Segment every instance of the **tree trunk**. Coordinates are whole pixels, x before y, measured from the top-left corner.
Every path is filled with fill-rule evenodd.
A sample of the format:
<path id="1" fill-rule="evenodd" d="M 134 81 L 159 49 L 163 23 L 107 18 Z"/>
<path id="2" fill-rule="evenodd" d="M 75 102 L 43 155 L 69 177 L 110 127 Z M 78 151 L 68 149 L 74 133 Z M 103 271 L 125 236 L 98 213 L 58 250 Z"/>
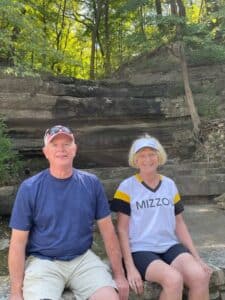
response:
<path id="1" fill-rule="evenodd" d="M 172 15 L 177 15 L 177 11 L 176 0 L 170 0 L 171 12 Z"/>
<path id="2" fill-rule="evenodd" d="M 186 16 L 186 12 L 185 7 L 182 1 L 183 0 L 177 0 L 177 4 L 179 9 L 179 16 L 181 17 L 185 17 Z"/>
<path id="3" fill-rule="evenodd" d="M 161 0 L 155 0 L 155 4 L 157 15 L 160 16 L 162 15 L 162 11 Z"/>
<path id="4" fill-rule="evenodd" d="M 106 77 L 110 75 L 111 73 L 111 56 L 110 41 L 109 24 L 109 0 L 107 0 L 105 1 L 104 12 L 104 20 L 105 20 L 104 24 L 105 30 L 105 55 L 104 60 L 105 75 Z"/>
<path id="5" fill-rule="evenodd" d="M 175 43 L 178 45 L 178 55 L 180 60 L 183 80 L 185 92 L 185 98 L 188 106 L 192 121 L 193 125 L 193 129 L 195 137 L 199 140 L 200 124 L 201 124 L 199 116 L 196 108 L 194 102 L 192 91 L 190 85 L 190 83 L 188 73 L 188 69 L 185 55 L 184 46 L 182 39 L 182 34 L 183 30 L 182 25 L 177 25 L 176 28 L 176 32 L 179 42 Z M 176 0 L 177 5 L 176 10 L 176 15 L 178 15 L 178 12 L 180 17 L 186 17 L 186 12 L 185 7 L 182 0 Z M 171 5 L 173 1 L 171 0 Z M 177 7 L 178 9 L 180 11 L 177 11 Z"/>
<path id="6" fill-rule="evenodd" d="M 200 119 L 195 106 L 192 91 L 190 85 L 188 73 L 188 69 L 185 56 L 184 47 L 182 42 L 180 42 L 179 49 L 180 55 L 180 59 L 182 71 L 183 80 L 184 84 L 185 94 L 186 101 L 189 108 L 190 113 L 193 125 L 194 135 L 195 133 L 196 138 L 198 138 L 200 129 L 199 130 L 200 124 Z"/>
<path id="7" fill-rule="evenodd" d="M 100 17 L 101 17 L 102 3 L 100 0 L 96 0 L 98 1 L 93 1 L 93 8 L 94 14 L 93 18 L 92 35 L 91 55 L 90 62 L 90 79 L 94 80 L 95 78 L 95 62 L 96 46 L 97 36 L 99 27 Z"/>
<path id="8" fill-rule="evenodd" d="M 147 37 L 146 36 L 144 22 L 145 24 L 144 20 L 143 7 L 144 6 L 140 6 L 138 11 L 140 23 L 140 31 L 142 36 L 145 41 L 147 41 Z"/>
<path id="9" fill-rule="evenodd" d="M 93 29 L 92 34 L 91 41 L 92 39 L 91 49 L 90 66 L 90 71 L 89 75 L 91 80 L 94 80 L 95 78 L 95 50 L 96 38 L 97 34 L 96 36 L 96 31 L 94 30 Z"/>

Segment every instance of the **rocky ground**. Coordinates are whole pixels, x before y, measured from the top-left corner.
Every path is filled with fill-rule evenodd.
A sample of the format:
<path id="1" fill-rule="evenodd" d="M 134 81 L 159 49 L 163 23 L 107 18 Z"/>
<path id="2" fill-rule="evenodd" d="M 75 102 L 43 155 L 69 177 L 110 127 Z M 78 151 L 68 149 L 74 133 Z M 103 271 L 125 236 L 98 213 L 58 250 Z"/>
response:
<path id="1" fill-rule="evenodd" d="M 7 266 L 7 255 L 9 240 L 10 234 L 10 230 L 8 226 L 8 221 L 9 219 L 5 217 L 1 217 L 0 215 L 0 276 L 5 275 L 8 273 Z"/>

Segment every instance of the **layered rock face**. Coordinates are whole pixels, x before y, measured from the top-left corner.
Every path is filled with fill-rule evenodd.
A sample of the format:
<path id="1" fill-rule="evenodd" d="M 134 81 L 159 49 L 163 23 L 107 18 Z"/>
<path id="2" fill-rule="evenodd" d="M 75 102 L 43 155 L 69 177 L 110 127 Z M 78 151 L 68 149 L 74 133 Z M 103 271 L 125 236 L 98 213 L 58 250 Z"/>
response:
<path id="1" fill-rule="evenodd" d="M 166 77 L 162 74 L 161 81 L 157 82 L 158 74 L 150 74 L 144 78 L 140 73 L 133 73 L 128 82 L 96 82 L 65 78 L 0 78 L 0 112 L 8 127 L 8 134 L 12 139 L 14 148 L 18 150 L 24 159 L 26 170 L 29 176 L 46 167 L 47 163 L 42 154 L 43 136 L 46 129 L 56 124 L 63 124 L 72 128 L 75 133 L 78 146 L 78 154 L 75 160 L 75 167 L 88 169 L 98 175 L 105 185 L 107 194 L 111 198 L 119 182 L 135 171 L 127 168 L 127 158 L 129 147 L 134 139 L 146 132 L 158 138 L 162 143 L 168 152 L 169 162 L 161 172 L 174 178 L 183 197 L 193 200 L 200 199 L 210 199 L 214 196 L 219 195 L 223 192 L 224 173 L 221 165 L 213 165 L 212 154 L 210 160 L 205 164 L 181 164 L 180 161 L 191 158 L 196 148 L 195 141 L 192 134 L 192 125 L 182 92 L 178 87 L 178 70 L 175 75 L 171 74 Z M 0 213 L 9 215 L 15 195 L 16 187 L 0 188 Z M 201 81 L 200 73 L 192 69 L 192 77 Z M 212 72 L 213 80 L 216 72 Z M 210 75 L 206 72 L 206 77 Z"/>
<path id="2" fill-rule="evenodd" d="M 161 170 L 163 174 L 173 177 L 176 182 L 183 197 L 189 200 L 208 199 L 223 192 L 225 179 L 223 166 L 219 164 L 191 164 L 178 164 L 179 160 L 190 159 L 195 149 L 195 145 L 192 133 L 192 126 L 189 114 L 185 104 L 183 92 L 176 83 L 179 76 L 178 72 L 174 72 L 174 78 L 163 74 L 155 74 L 136 72 L 129 77 L 129 82 L 116 82 L 112 83 L 84 81 L 72 79 L 58 78 L 0 78 L 0 112 L 8 126 L 8 134 L 12 139 L 14 147 L 22 154 L 26 163 L 25 167 L 32 173 L 44 168 L 47 164 L 42 154 L 43 137 L 45 129 L 56 124 L 61 124 L 71 127 L 75 132 L 79 150 L 75 166 L 88 169 L 97 174 L 104 184 L 108 197 L 111 198 L 119 182 L 126 177 L 134 173 L 133 169 L 127 168 L 127 153 L 132 141 L 140 135 L 146 132 L 160 139 L 169 154 L 170 162 Z M 224 266 L 216 262 L 213 269 L 214 273 L 211 280 L 210 299 L 224 300 L 225 281 Z M 16 187 L 5 187 L 0 189 L 0 212 L 4 214 L 10 214 L 16 190 Z M 158 299 L 159 287 L 155 285 L 145 285 L 145 295 L 141 298 L 131 294 L 130 299 Z M 0 299 L 7 299 L 8 288 L 8 277 L 0 277 Z M 224 257 L 224 252 L 220 251 L 210 256 L 206 252 L 206 261 L 211 263 L 211 257 Z M 193 74 L 195 82 L 203 80 L 199 71 Z M 74 299 L 71 293 L 64 294 L 64 299 Z M 211 72 L 213 79 L 207 74 L 209 80 L 215 80 L 216 72 Z M 208 253 L 212 253 L 212 249 L 209 249 Z M 201 211 L 205 210 L 204 206 Z"/>
<path id="3" fill-rule="evenodd" d="M 185 158 L 190 157 L 194 149 L 192 134 L 192 127 L 188 111 L 185 105 L 183 96 L 172 97 L 173 87 L 168 84 L 158 84 L 137 86 L 129 83 L 117 83 L 95 82 L 61 78 L 39 79 L 25 78 L 1 78 L 0 83 L 0 111 L 8 126 L 8 134 L 12 138 L 14 146 L 25 157 L 29 168 L 40 169 L 40 162 L 35 164 L 36 159 L 42 158 L 41 150 L 43 143 L 42 139 L 45 129 L 55 124 L 63 124 L 72 128 L 75 132 L 79 149 L 76 166 L 85 168 L 100 167 L 127 166 L 127 153 L 132 141 L 139 136 L 146 132 L 160 139 L 168 152 L 171 159 L 176 157 Z M 180 144 L 186 144 L 182 149 Z M 29 158 L 33 159 L 28 163 Z"/>

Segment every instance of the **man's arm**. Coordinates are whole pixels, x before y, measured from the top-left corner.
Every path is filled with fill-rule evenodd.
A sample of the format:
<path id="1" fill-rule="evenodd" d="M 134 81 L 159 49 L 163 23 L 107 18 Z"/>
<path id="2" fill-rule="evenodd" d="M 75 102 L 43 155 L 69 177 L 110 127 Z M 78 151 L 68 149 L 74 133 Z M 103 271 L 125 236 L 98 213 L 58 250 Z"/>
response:
<path id="1" fill-rule="evenodd" d="M 9 271 L 10 277 L 10 300 L 22 300 L 23 298 L 22 289 L 24 276 L 25 260 L 25 250 L 28 238 L 29 232 L 30 231 L 24 231 L 13 229 L 12 232 L 9 249 L 8 262 Z"/>
<path id="2" fill-rule="evenodd" d="M 122 259 L 121 252 L 118 239 L 116 235 L 114 227 L 110 216 L 108 216 L 104 218 L 97 221 L 98 226 L 103 239 L 106 251 L 107 254 L 111 264 L 111 266 L 117 286 L 119 292 L 120 300 L 126 300 L 128 299 L 129 291 L 129 286 L 124 274 L 124 271 L 122 265 Z"/>

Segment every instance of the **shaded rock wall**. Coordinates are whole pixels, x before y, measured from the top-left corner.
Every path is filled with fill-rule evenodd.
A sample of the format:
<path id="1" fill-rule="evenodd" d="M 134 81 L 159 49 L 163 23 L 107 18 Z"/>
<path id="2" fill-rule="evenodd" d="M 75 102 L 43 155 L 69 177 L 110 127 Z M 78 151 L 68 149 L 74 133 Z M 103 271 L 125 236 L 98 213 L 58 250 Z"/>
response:
<path id="1" fill-rule="evenodd" d="M 197 160 L 205 160 L 210 163 L 212 162 L 219 161 L 222 165 L 225 161 L 225 157 L 224 153 L 225 145 L 225 122 L 224 117 L 223 119 L 219 119 L 210 121 L 202 124 L 202 138 L 204 141 L 204 143 L 198 145 L 196 151 L 193 157 Z"/>
<path id="2" fill-rule="evenodd" d="M 174 179 L 177 185 L 182 198 L 188 202 L 186 203 L 204 203 L 211 202 L 214 197 L 224 193 L 225 173 L 225 167 L 218 163 L 194 163 L 176 164 L 167 164 L 160 169 L 160 173 Z M 105 188 L 109 200 L 112 198 L 120 182 L 124 179 L 136 173 L 136 170 L 128 167 L 109 167 L 105 168 L 94 168 L 86 170 L 93 173 L 99 177 Z M 0 187 L 0 215 L 10 215 L 17 189 L 17 186 L 9 186 L 5 187 Z"/>
<path id="3" fill-rule="evenodd" d="M 167 91 L 170 91 L 170 95 L 177 96 L 185 94 L 184 93 L 182 73 L 179 59 L 172 55 L 170 50 L 164 47 L 160 49 L 155 53 L 146 53 L 132 60 L 120 68 L 113 78 L 115 82 L 125 79 L 131 84 L 140 85 L 155 85 L 168 86 Z M 225 104 L 224 100 L 225 90 L 225 64 L 215 64 L 203 65 L 191 64 L 187 57 L 189 78 L 191 87 L 195 102 L 198 108 L 198 112 L 202 118 L 207 118 L 211 119 L 216 118 L 224 118 L 225 112 Z"/>
<path id="4" fill-rule="evenodd" d="M 42 137 L 46 128 L 54 124 L 64 124 L 70 126 L 76 133 L 79 150 L 77 166 L 86 167 L 127 166 L 127 153 L 132 141 L 140 135 L 147 132 L 159 138 L 169 153 L 171 159 L 176 157 L 185 158 L 190 157 L 194 149 L 192 134 L 192 127 L 189 114 L 184 102 L 183 96 L 172 97 L 173 87 L 167 84 L 156 84 L 139 86 L 128 83 L 112 83 L 85 81 L 67 78 L 40 78 L 36 79 L 28 78 L 0 78 L 0 111 L 8 126 L 8 134 L 13 140 L 14 147 L 25 157 L 30 169 L 42 166 L 38 161 L 35 166 L 36 159 L 42 158 Z M 180 143 L 185 143 L 186 147 L 180 148 Z"/>

